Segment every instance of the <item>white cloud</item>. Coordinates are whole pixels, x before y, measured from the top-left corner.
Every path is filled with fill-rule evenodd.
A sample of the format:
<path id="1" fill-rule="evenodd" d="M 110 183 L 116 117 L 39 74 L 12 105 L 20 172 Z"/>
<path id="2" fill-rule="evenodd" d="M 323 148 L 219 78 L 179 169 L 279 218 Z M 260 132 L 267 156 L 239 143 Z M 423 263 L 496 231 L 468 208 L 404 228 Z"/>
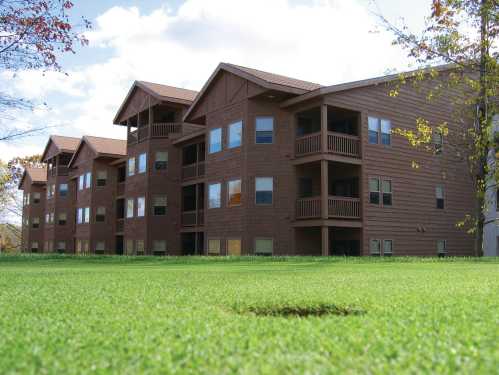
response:
<path id="1" fill-rule="evenodd" d="M 48 101 L 51 108 L 48 118 L 54 123 L 67 125 L 59 133 L 78 135 L 87 134 L 123 138 L 124 130 L 110 123 L 134 79 L 146 80 L 199 90 L 220 61 L 229 62 L 270 71 L 323 84 L 331 84 L 383 74 L 389 68 L 403 68 L 407 66 L 404 53 L 391 46 L 391 36 L 383 34 L 372 34 L 376 21 L 363 4 L 352 0 L 311 1 L 299 3 L 282 0 L 186 0 L 175 13 L 163 7 L 143 15 L 138 8 L 112 7 L 94 21 L 94 30 L 89 33 L 90 50 L 106 49 L 109 58 L 101 62 L 81 61 L 78 68 L 67 69 L 69 76 L 53 72 L 43 76 L 38 72 L 21 72 L 13 79 L 3 77 L 21 95 Z M 0 150 L 0 158 L 10 157 L 10 151 Z"/>

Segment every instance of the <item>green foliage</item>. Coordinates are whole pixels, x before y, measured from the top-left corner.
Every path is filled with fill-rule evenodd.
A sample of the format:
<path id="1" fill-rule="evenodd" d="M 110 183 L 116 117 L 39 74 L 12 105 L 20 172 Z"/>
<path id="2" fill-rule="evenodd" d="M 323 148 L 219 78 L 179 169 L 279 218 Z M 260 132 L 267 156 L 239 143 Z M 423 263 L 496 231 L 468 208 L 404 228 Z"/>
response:
<path id="1" fill-rule="evenodd" d="M 0 373 L 67 374 L 149 373 L 220 374 L 385 373 L 496 373 L 499 366 L 497 343 L 499 332 L 495 311 L 499 310 L 499 263 L 498 259 L 378 258 L 212 258 L 96 257 L 40 256 L 0 256 Z M 363 311 L 362 315 L 282 316 L 257 316 L 251 313 L 239 313 L 264 306 L 300 307 L 313 309 L 322 306 L 350 306 Z"/>

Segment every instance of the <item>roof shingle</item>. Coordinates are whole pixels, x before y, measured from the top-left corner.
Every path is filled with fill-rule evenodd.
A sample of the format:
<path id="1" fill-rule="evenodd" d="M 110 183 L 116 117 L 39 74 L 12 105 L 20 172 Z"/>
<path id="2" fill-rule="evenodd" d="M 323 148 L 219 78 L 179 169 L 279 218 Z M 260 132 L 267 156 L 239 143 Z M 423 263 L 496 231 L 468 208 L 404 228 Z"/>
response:
<path id="1" fill-rule="evenodd" d="M 26 174 L 28 174 L 29 175 L 32 182 L 33 183 L 46 183 L 47 179 L 47 171 L 46 167 L 27 167 L 25 168 Z"/>
<path id="2" fill-rule="evenodd" d="M 126 156 L 127 152 L 127 144 L 126 140 L 115 139 L 99 137 L 91 136 L 84 136 L 83 139 L 88 142 L 95 151 L 100 154 L 107 154 L 119 156 Z"/>
<path id="3" fill-rule="evenodd" d="M 155 83 L 143 81 L 137 81 L 161 97 L 178 99 L 190 101 L 194 100 L 198 92 L 196 91 L 166 85 Z"/>

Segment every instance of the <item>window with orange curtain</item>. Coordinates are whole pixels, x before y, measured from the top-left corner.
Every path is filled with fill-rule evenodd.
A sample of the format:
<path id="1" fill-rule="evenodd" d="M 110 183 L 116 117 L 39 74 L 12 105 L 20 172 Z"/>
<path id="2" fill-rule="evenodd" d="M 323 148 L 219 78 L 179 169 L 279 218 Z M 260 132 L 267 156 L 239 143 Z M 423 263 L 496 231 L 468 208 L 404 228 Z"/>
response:
<path id="1" fill-rule="evenodd" d="M 241 180 L 239 179 L 237 180 L 233 180 L 228 182 L 228 205 L 229 207 L 233 206 L 237 206 L 241 204 Z"/>

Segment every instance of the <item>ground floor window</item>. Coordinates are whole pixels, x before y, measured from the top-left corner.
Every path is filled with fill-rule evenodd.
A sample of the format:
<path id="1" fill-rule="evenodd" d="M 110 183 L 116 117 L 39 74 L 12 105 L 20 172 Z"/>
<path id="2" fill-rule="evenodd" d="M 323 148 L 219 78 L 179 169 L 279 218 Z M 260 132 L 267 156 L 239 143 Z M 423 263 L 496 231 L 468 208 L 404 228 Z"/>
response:
<path id="1" fill-rule="evenodd" d="M 136 254 L 139 255 L 144 255 L 145 253 L 145 251 L 144 240 L 136 240 Z"/>
<path id="2" fill-rule="evenodd" d="M 392 256 L 393 252 L 393 241 L 391 240 L 384 240 L 383 243 L 383 255 L 386 256 Z"/>
<path id="3" fill-rule="evenodd" d="M 447 252 L 446 240 L 437 240 L 437 252 L 438 256 L 442 257 L 446 256 Z"/>
<path id="4" fill-rule="evenodd" d="M 228 239 L 227 242 L 227 254 L 230 256 L 240 256 L 241 254 L 241 239 Z"/>
<path id="5" fill-rule="evenodd" d="M 221 249 L 221 240 L 219 239 L 209 239 L 208 242 L 208 255 L 220 255 Z"/>
<path id="6" fill-rule="evenodd" d="M 153 251 L 154 255 L 164 255 L 166 252 L 166 241 L 164 240 L 154 240 L 153 243 Z"/>
<path id="7" fill-rule="evenodd" d="M 105 251 L 105 241 L 98 241 L 96 244 L 95 248 L 95 252 L 98 254 L 103 254 Z"/>
<path id="8" fill-rule="evenodd" d="M 254 251 L 255 255 L 262 255 L 271 256 L 273 253 L 273 239 L 267 238 L 258 238 L 260 239 L 255 239 L 255 249 Z"/>
<path id="9" fill-rule="evenodd" d="M 38 242 L 36 241 L 32 241 L 31 244 L 31 252 L 38 252 L 39 246 Z"/>
<path id="10" fill-rule="evenodd" d="M 66 250 L 66 242 L 64 241 L 58 241 L 57 246 L 57 251 L 60 253 L 64 253 Z"/>
<path id="11" fill-rule="evenodd" d="M 132 239 L 127 239 L 126 242 L 126 248 L 125 246 L 126 255 L 133 255 L 134 250 L 133 241 Z"/>
<path id="12" fill-rule="evenodd" d="M 370 242 L 370 254 L 373 256 L 380 256 L 381 254 L 381 241 L 378 239 L 371 239 Z"/>

